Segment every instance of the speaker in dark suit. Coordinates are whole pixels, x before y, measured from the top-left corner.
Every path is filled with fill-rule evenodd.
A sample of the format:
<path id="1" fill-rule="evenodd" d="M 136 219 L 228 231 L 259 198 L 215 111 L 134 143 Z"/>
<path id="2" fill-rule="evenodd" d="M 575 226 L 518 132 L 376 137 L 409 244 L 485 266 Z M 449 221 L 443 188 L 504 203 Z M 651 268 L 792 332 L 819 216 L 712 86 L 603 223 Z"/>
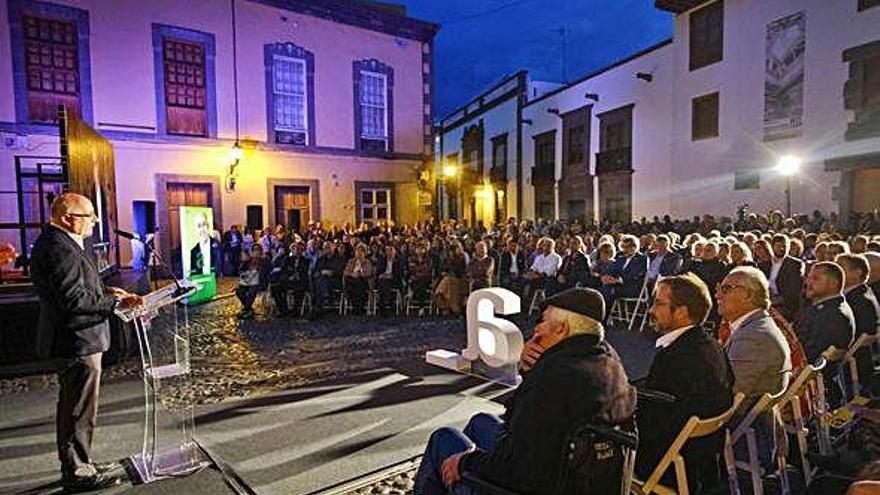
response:
<path id="1" fill-rule="evenodd" d="M 117 305 L 127 307 L 142 304 L 142 299 L 117 288 L 104 287 L 96 263 L 84 240 L 91 235 L 96 219 L 92 203 L 83 196 L 67 193 L 56 198 L 52 205 L 52 222 L 35 241 L 29 269 L 40 300 L 40 315 L 37 328 L 38 353 L 43 356 L 51 356 L 59 360 L 58 376 L 59 388 L 56 423 L 57 443 L 64 487 L 71 491 L 107 487 L 119 483 L 120 479 L 104 467 L 91 462 L 90 449 L 97 413 L 102 353 L 109 349 L 110 335 L 108 319 Z"/>

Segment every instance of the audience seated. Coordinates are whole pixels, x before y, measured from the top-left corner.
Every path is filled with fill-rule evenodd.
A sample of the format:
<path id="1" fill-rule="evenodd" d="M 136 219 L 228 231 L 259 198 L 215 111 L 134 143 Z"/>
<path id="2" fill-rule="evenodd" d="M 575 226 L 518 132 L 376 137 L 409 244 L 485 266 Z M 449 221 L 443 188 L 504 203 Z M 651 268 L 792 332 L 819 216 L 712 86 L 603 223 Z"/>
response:
<path id="1" fill-rule="evenodd" d="M 467 272 L 470 288 L 475 290 L 489 287 L 493 285 L 493 281 L 495 269 L 495 262 L 493 258 L 488 255 L 487 246 L 484 241 L 480 241 L 474 244 L 474 255 L 467 267 Z"/>
<path id="2" fill-rule="evenodd" d="M 378 313 L 383 316 L 388 316 L 391 312 L 391 308 L 397 304 L 396 299 L 398 293 L 403 290 L 405 278 L 405 268 L 406 264 L 403 258 L 398 253 L 396 248 L 392 245 L 386 245 L 383 256 L 378 259 L 376 274 L 376 288 L 378 292 Z"/>
<path id="3" fill-rule="evenodd" d="M 243 256 L 240 268 L 239 266 L 240 279 L 237 287 L 235 293 L 242 305 L 242 310 L 237 314 L 241 318 L 252 318 L 254 315 L 253 304 L 258 294 L 269 286 L 269 277 L 271 270 L 271 266 L 269 261 L 263 254 L 262 247 L 258 244 L 253 244 L 250 250 L 250 254 Z"/>
<path id="4" fill-rule="evenodd" d="M 337 255 L 336 248 L 332 242 L 328 241 L 323 244 L 323 249 L 321 253 L 315 261 L 313 270 L 314 300 L 313 311 L 316 315 L 320 313 L 326 305 L 330 303 L 331 296 L 342 289 L 342 276 L 345 266 L 345 262 L 342 257 Z"/>
<path id="5" fill-rule="evenodd" d="M 773 395 L 783 392 L 787 388 L 791 375 L 791 352 L 787 340 L 770 315 L 770 300 L 768 282 L 760 270 L 750 267 L 742 267 L 733 269 L 715 289 L 719 315 L 730 325 L 730 339 L 723 345 L 734 374 L 734 393 L 743 392 L 746 397 L 746 405 L 739 418 L 765 393 Z M 753 423 L 757 438 L 759 459 L 765 469 L 771 469 L 773 456 L 773 416 L 769 411 Z M 737 447 L 744 448 L 744 444 Z"/>
<path id="6" fill-rule="evenodd" d="M 371 261 L 366 257 L 367 249 L 364 244 L 358 244 L 355 248 L 353 256 L 348 262 L 344 271 L 346 295 L 351 304 L 352 308 L 354 314 L 364 314 L 367 303 L 373 275 L 373 266 Z"/>
<path id="7" fill-rule="evenodd" d="M 699 278 L 691 273 L 659 279 L 650 313 L 655 329 L 662 334 L 655 344 L 658 348 L 647 377 L 636 383 L 641 388 L 664 393 L 673 396 L 673 402 L 650 400 L 640 401 L 636 417 L 639 430 L 639 444 L 635 471 L 642 477 L 649 475 L 687 420 L 694 415 L 703 418 L 714 417 L 727 409 L 732 405 L 734 376 L 726 356 L 719 344 L 710 337 L 702 325 L 708 316 L 711 304 L 709 290 Z M 687 444 L 682 452 L 687 468 L 688 484 L 692 493 L 699 493 L 701 489 L 717 483 L 717 456 L 722 450 L 724 438 L 719 434 L 697 439 Z"/>
<path id="8" fill-rule="evenodd" d="M 462 303 L 467 290 L 465 277 L 466 273 L 466 264 L 465 255 L 460 242 L 452 240 L 447 257 L 441 264 L 441 278 L 434 292 L 438 308 L 442 313 L 458 315 L 462 314 Z"/>
<path id="9" fill-rule="evenodd" d="M 422 306 L 428 303 L 431 297 L 434 269 L 432 260 L 424 244 L 420 243 L 416 247 L 413 255 L 408 260 L 408 282 L 415 303 Z"/>
<path id="10" fill-rule="evenodd" d="M 667 234 L 660 234 L 657 238 L 654 244 L 655 249 L 649 253 L 649 264 L 647 273 L 649 282 L 652 286 L 659 277 L 663 277 L 677 275 L 682 268 L 683 260 L 680 254 L 669 250 L 670 244 L 670 240 Z"/>
<path id="11" fill-rule="evenodd" d="M 561 256 L 555 251 L 556 243 L 554 240 L 548 237 L 542 237 L 537 244 L 537 253 L 529 269 L 524 275 L 525 285 L 523 295 L 526 299 L 537 290 L 545 288 L 546 281 L 554 277 L 561 266 L 562 262 Z"/>
<path id="12" fill-rule="evenodd" d="M 787 320 L 794 320 L 797 316 L 801 307 L 803 282 L 805 268 L 803 262 L 789 254 L 790 242 L 788 236 L 781 234 L 772 236 L 772 259 L 762 262 L 758 265 L 768 278 L 772 304 Z"/>
<path id="13" fill-rule="evenodd" d="M 273 263 L 271 286 L 271 292 L 279 314 L 285 315 L 299 307 L 302 303 L 302 299 L 309 289 L 309 262 L 304 256 L 304 245 L 300 243 L 291 243 L 288 254 L 275 259 Z M 293 296 L 293 308 L 288 308 L 288 294 Z"/>
<path id="14" fill-rule="evenodd" d="M 795 326 L 798 338 L 802 344 L 809 362 L 813 362 L 832 346 L 837 350 L 837 356 L 830 356 L 832 360 L 847 350 L 853 340 L 855 331 L 855 323 L 852 310 L 842 294 L 844 278 L 843 270 L 836 264 L 827 261 L 814 264 L 806 277 L 805 294 L 810 303 L 802 312 Z M 831 365 L 825 369 L 834 369 Z"/>
<path id="15" fill-rule="evenodd" d="M 546 279 L 547 284 L 548 294 L 554 294 L 570 288 L 578 286 L 587 287 L 591 286 L 590 275 L 590 262 L 588 257 L 585 252 L 585 246 L 581 237 L 576 235 L 571 239 L 569 252 L 563 259 L 562 264 L 555 277 Z"/>
<path id="16" fill-rule="evenodd" d="M 844 288 L 845 300 L 852 310 L 855 324 L 855 330 L 854 339 L 858 339 L 862 334 L 876 335 L 880 313 L 880 307 L 873 291 L 867 284 L 869 273 L 869 266 L 866 257 L 862 254 L 842 254 L 837 256 L 836 262 L 844 271 Z M 858 350 L 855 356 L 860 382 L 864 385 L 870 385 L 873 374 L 874 364 L 870 348 Z"/>
<path id="17" fill-rule="evenodd" d="M 648 267 L 647 256 L 638 252 L 638 239 L 631 235 L 622 235 L 620 242 L 620 253 L 611 268 L 610 273 L 601 278 L 602 285 L 601 290 L 609 308 L 613 307 L 614 300 L 618 298 L 634 298 L 638 297 L 644 283 Z"/>
<path id="18" fill-rule="evenodd" d="M 500 255 L 499 268 L 499 285 L 516 293 L 520 293 L 522 286 L 522 277 L 525 272 L 525 256 L 516 240 L 510 239 L 506 244 L 504 252 Z"/>
<path id="19" fill-rule="evenodd" d="M 635 395 L 617 354 L 603 339 L 604 302 L 600 294 L 592 289 L 574 288 L 549 298 L 542 319 L 527 347 L 533 351 L 532 357 L 523 356 L 532 366 L 508 402 L 505 414 L 499 419 L 485 413 L 472 417 L 463 433 L 451 428 L 441 428 L 431 435 L 415 479 L 414 495 L 447 494 L 452 489 L 455 494 L 470 494 L 472 489 L 459 483 L 463 472 L 468 471 L 491 483 L 524 494 L 554 493 L 562 474 L 567 438 L 574 428 L 589 423 L 616 425 L 628 422 L 634 413 Z"/>

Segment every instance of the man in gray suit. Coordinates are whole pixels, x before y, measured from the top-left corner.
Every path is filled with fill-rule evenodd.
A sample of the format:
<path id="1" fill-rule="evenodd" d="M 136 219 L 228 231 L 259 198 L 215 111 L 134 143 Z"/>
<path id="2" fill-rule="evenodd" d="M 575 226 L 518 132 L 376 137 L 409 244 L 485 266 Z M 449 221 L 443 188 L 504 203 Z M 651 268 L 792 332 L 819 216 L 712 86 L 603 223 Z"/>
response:
<path id="1" fill-rule="evenodd" d="M 788 387 L 791 371 L 790 347 L 784 335 L 774 322 L 768 311 L 771 304 L 767 278 L 759 269 L 751 267 L 738 267 L 731 271 L 716 288 L 719 315 L 730 324 L 731 336 L 725 347 L 735 377 L 734 392 L 744 392 L 747 403 L 756 401 L 765 393 L 776 394 Z M 757 420 L 755 425 L 760 461 L 767 467 L 771 461 L 773 448 L 772 416 L 767 414 Z"/>

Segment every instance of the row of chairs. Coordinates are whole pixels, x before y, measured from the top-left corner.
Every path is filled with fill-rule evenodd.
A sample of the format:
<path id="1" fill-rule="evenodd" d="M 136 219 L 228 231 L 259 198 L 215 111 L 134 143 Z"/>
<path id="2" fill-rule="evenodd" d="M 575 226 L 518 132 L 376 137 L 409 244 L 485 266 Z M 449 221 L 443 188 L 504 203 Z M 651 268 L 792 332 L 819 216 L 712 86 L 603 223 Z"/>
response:
<path id="1" fill-rule="evenodd" d="M 574 432 L 567 444 L 565 476 L 561 483 L 572 487 L 572 476 L 584 478 L 574 480 L 575 486 L 595 486 L 596 459 L 601 458 L 611 462 L 616 470 L 612 478 L 620 481 L 619 491 L 606 489 L 600 492 L 642 495 L 688 494 L 687 468 L 681 452 L 689 442 L 724 430 L 723 458 L 731 495 L 741 495 L 740 472 L 750 481 L 751 489 L 744 492 L 761 495 L 765 492 L 764 480 L 767 475 L 759 462 L 757 420 L 769 412 L 782 423 L 774 463 L 782 494 L 792 493 L 788 470 L 789 458 L 794 449 L 788 449 L 788 437 L 792 438 L 797 446 L 797 461 L 801 466 L 804 486 L 809 485 L 818 473 L 809 456 L 811 431 L 815 438 L 820 454 L 831 454 L 833 445 L 829 425 L 830 414 L 826 403 L 823 373 L 826 367 L 833 365 L 850 371 L 855 385 L 845 398 L 852 399 L 859 389 L 855 355 L 858 349 L 871 347 L 877 340 L 876 336 L 862 335 L 845 353 L 840 361 L 829 363 L 824 357 L 803 369 L 787 388 L 774 395 L 765 394 L 755 402 L 733 427 L 730 423 L 739 408 L 743 407 L 744 395 L 737 393 L 730 408 L 717 416 L 710 418 L 691 417 L 681 429 L 657 465 L 644 480 L 634 478 L 633 471 L 637 442 L 636 431 L 615 427 L 589 425 Z M 490 495 L 516 495 L 513 491 L 496 486 L 470 473 L 464 473 L 464 482 Z M 669 469 L 674 471 L 675 487 L 665 486 L 660 482 Z M 737 460 L 734 455 L 735 447 L 741 442 L 745 443 L 745 458 Z M 554 493 L 587 493 L 587 491 L 568 491 L 557 487 Z M 640 399 L 652 394 L 640 391 Z M 583 471 L 584 465 L 592 469 L 588 472 Z"/>
<path id="2" fill-rule="evenodd" d="M 400 315 L 403 310 L 408 316 L 411 311 L 427 309 L 429 314 L 433 314 L 435 305 L 432 296 L 422 302 L 407 283 L 402 289 L 398 288 L 391 289 L 394 295 L 394 310 L 396 315 Z M 342 315 L 349 314 L 354 308 L 353 303 L 345 288 L 345 280 L 341 289 L 332 290 L 325 308 L 335 311 Z M 371 286 L 367 291 L 366 312 L 369 316 L 378 314 L 379 298 L 379 291 Z M 304 292 L 299 301 L 298 311 L 301 316 L 305 316 L 313 310 L 314 303 L 311 290 Z M 274 303 L 268 291 L 263 291 L 257 298 L 266 313 L 272 310 Z M 292 308 L 297 303 L 295 294 L 289 291 L 286 296 L 288 307 Z"/>

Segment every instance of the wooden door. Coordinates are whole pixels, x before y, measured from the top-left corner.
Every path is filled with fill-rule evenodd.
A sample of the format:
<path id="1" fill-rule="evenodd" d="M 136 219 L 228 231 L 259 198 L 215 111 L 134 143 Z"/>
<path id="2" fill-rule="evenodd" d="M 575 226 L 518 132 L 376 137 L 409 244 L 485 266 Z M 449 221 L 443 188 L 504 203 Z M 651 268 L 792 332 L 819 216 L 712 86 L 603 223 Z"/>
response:
<path id="1" fill-rule="evenodd" d="M 274 217 L 276 225 L 280 224 L 297 230 L 301 227 L 307 225 L 310 220 L 310 186 L 275 186 L 275 213 Z M 298 214 L 299 226 L 290 224 Z M 299 213 L 292 213 L 291 210 L 299 211 Z"/>

